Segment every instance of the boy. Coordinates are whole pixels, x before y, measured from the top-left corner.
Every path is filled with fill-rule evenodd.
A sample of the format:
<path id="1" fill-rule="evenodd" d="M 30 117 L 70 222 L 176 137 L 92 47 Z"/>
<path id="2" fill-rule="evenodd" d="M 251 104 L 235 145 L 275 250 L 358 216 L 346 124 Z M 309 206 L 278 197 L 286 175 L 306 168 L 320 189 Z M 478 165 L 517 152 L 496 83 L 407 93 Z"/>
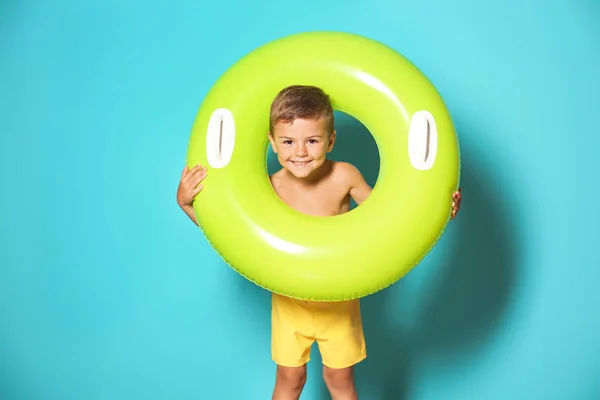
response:
<path id="1" fill-rule="evenodd" d="M 303 213 L 316 216 L 332 216 L 349 211 L 351 198 L 359 205 L 369 196 L 371 189 L 359 171 L 351 164 L 328 160 L 325 155 L 332 150 L 336 137 L 332 107 L 329 98 L 321 89 L 311 86 L 291 86 L 282 90 L 276 97 L 271 106 L 269 139 L 273 150 L 283 168 L 270 177 L 272 186 L 286 204 Z M 329 303 L 303 301 L 272 294 L 272 356 L 277 365 L 276 380 L 272 400 L 298 399 L 306 381 L 306 368 L 312 343 L 317 341 L 323 360 L 323 377 L 333 400 L 357 400 L 352 367 L 366 357 L 366 348 L 361 319 L 359 300 Z M 206 169 L 198 165 L 189 171 L 187 165 L 182 174 L 177 194 L 178 204 L 193 222 L 197 224 L 192 205 L 194 197 L 202 190 L 202 181 L 206 176 Z M 461 201 L 459 191 L 454 194 L 452 218 L 456 217 Z"/>

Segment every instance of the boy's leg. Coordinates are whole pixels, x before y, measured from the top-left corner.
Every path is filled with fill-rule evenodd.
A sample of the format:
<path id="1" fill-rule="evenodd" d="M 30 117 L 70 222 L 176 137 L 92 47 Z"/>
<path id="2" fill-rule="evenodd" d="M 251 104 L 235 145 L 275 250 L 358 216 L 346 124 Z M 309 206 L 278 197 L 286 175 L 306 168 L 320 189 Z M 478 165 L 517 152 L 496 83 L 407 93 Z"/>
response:
<path id="1" fill-rule="evenodd" d="M 331 368 L 325 365 L 323 367 L 323 374 L 324 380 L 332 398 L 332 400 L 357 400 L 357 395 L 354 380 L 354 366 L 338 369 Z"/>
<path id="2" fill-rule="evenodd" d="M 272 400 L 298 400 L 306 381 L 306 365 L 295 367 L 288 367 L 277 365 L 276 381 L 273 393 Z"/>
<path id="3" fill-rule="evenodd" d="M 354 380 L 354 366 L 366 358 L 366 345 L 363 330 L 359 299 L 351 301 L 333 303 L 323 307 L 316 317 L 317 329 L 316 339 L 318 343 L 324 366 L 322 375 L 333 400 L 357 400 L 357 395 Z"/>
<path id="4" fill-rule="evenodd" d="M 277 365 L 276 380 L 272 400 L 298 400 L 306 381 L 306 364 L 310 359 L 310 350 L 314 340 L 312 336 L 312 315 L 303 307 L 303 303 L 277 294 L 272 294 L 272 357 Z"/>

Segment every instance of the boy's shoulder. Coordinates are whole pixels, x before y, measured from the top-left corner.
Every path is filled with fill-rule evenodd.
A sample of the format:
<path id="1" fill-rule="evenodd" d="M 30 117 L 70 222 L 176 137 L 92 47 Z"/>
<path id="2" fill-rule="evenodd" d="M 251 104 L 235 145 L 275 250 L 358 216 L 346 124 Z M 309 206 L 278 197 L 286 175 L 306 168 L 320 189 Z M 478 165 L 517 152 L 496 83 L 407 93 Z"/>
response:
<path id="1" fill-rule="evenodd" d="M 337 179 L 348 181 L 352 181 L 356 179 L 361 176 L 361 174 L 357 167 L 352 164 L 348 162 L 338 161 L 333 161 L 332 170 L 332 175 Z"/>
<path id="2" fill-rule="evenodd" d="M 362 179 L 362 175 L 358 168 L 349 162 L 329 160 L 327 161 L 331 163 L 329 168 L 330 172 L 323 178 L 326 180 L 331 181 L 331 183 L 343 186 L 353 186 L 357 182 Z"/>
<path id="3" fill-rule="evenodd" d="M 352 163 L 341 161 L 333 161 L 332 159 L 332 168 L 338 173 L 349 174 L 353 174 L 359 171 L 358 170 Z"/>
<path id="4" fill-rule="evenodd" d="M 284 178 L 285 174 L 285 170 L 283 168 L 278 171 L 270 175 L 269 177 L 271 184 L 275 187 L 277 187 Z"/>

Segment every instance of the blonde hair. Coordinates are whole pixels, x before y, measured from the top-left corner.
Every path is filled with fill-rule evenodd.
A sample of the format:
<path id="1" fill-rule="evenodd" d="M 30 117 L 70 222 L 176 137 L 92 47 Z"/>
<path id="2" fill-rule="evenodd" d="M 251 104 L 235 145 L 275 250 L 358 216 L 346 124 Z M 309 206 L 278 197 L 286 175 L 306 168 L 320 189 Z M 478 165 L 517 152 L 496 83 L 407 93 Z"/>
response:
<path id="1" fill-rule="evenodd" d="M 333 110 L 329 96 L 321 89 L 315 86 L 293 85 L 282 89 L 275 98 L 272 103 L 270 111 L 270 131 L 273 135 L 275 125 L 279 122 L 292 123 L 296 118 L 309 119 L 318 119 L 323 118 L 326 123 L 326 128 L 329 135 L 333 134 L 334 124 Z"/>

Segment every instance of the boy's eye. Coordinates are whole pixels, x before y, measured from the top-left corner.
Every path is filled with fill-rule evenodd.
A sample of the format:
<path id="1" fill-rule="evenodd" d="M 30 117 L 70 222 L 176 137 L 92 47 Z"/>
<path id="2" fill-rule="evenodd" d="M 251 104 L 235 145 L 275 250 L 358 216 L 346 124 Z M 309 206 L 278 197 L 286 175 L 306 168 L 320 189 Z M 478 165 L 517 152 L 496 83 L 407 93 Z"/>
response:
<path id="1" fill-rule="evenodd" d="M 284 140 L 283 143 L 286 144 L 290 144 L 293 142 L 290 140 Z"/>
<path id="2" fill-rule="evenodd" d="M 310 143 L 312 144 L 317 143 L 317 140 L 315 139 L 310 139 L 309 142 Z"/>

